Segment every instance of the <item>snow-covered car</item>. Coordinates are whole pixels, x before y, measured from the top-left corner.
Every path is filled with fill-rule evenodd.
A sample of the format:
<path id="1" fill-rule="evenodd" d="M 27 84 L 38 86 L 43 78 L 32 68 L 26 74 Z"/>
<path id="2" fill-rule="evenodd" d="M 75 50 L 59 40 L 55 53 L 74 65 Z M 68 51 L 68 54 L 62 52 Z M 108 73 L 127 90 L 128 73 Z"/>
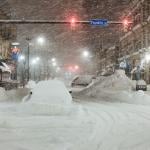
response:
<path id="1" fill-rule="evenodd" d="M 103 70 L 100 74 L 102 76 L 109 76 L 113 74 L 114 72 L 113 68 L 107 68 L 107 70 Z"/>
<path id="2" fill-rule="evenodd" d="M 136 81 L 136 91 L 140 90 L 147 91 L 147 85 L 145 81 L 143 80 L 140 80 Z"/>
<path id="3" fill-rule="evenodd" d="M 79 86 L 88 86 L 91 82 L 92 84 L 92 80 L 96 78 L 94 75 L 79 75 L 81 76 L 77 76 L 72 80 L 71 85 L 72 87 Z"/>

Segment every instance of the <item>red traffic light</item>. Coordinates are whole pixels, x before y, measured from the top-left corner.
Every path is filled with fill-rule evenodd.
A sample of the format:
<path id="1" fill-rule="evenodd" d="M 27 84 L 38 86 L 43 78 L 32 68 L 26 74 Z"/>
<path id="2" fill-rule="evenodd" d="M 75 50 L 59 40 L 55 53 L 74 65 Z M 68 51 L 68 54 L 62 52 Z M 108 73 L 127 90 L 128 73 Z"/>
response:
<path id="1" fill-rule="evenodd" d="M 129 22 L 126 18 L 124 21 L 123 19 L 123 24 L 124 26 L 128 26 L 129 24 Z"/>
<path id="2" fill-rule="evenodd" d="M 122 21 L 123 27 L 124 32 L 127 32 L 131 30 L 132 26 L 132 22 L 127 19 L 125 19 Z"/>
<path id="3" fill-rule="evenodd" d="M 75 28 L 76 24 L 76 20 L 73 16 L 70 20 L 71 27 L 74 28 Z"/>
<path id="4" fill-rule="evenodd" d="M 71 24 L 75 24 L 76 20 L 75 18 L 71 18 L 71 22 L 70 20 Z"/>

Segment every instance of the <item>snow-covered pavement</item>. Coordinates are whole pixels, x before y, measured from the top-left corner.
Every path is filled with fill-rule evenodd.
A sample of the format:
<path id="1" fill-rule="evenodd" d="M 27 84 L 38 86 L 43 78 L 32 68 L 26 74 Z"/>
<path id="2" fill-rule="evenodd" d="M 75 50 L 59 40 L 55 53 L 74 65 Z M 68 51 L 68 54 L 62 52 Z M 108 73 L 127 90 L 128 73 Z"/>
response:
<path id="1" fill-rule="evenodd" d="M 0 149 L 11 150 L 34 150 L 32 149 L 43 150 L 49 149 L 58 150 L 96 150 L 148 150 L 150 147 L 149 139 L 150 141 L 150 132 L 149 128 L 150 124 L 150 106 L 145 106 L 129 104 L 105 103 L 97 103 L 85 102 L 79 101 L 81 102 L 74 103 L 74 107 L 78 109 L 74 109 L 74 113 L 71 113 L 67 115 L 41 115 L 39 109 L 39 114 L 34 115 L 32 114 L 21 113 L 17 111 L 21 104 L 14 105 L 1 105 L 0 110 Z"/>
<path id="2" fill-rule="evenodd" d="M 100 86 L 103 85 L 100 81 L 79 93 L 79 99 L 72 99 L 64 85 L 58 81 L 43 81 L 37 85 L 32 90 L 33 94 L 28 98 L 26 102 L 22 103 L 15 102 L 11 103 L 6 101 L 0 102 L 0 150 L 77 150 L 150 150 L 150 129 L 149 131 L 150 123 L 150 96 L 149 96 L 142 92 L 124 91 L 119 91 L 110 89 L 105 93 Z M 110 80 L 106 80 L 111 84 L 108 84 L 109 87 L 118 81 L 118 77 L 112 80 L 112 76 Z M 6 100 L 10 97 L 6 91 L 3 96 Z M 117 88 L 119 84 L 115 84 Z"/>

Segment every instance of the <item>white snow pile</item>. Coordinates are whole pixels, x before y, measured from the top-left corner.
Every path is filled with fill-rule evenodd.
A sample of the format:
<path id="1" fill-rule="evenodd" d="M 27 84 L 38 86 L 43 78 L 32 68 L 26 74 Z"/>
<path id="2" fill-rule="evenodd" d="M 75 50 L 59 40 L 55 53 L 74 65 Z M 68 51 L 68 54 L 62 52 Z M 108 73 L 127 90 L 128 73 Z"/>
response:
<path id="1" fill-rule="evenodd" d="M 101 80 L 101 78 L 99 83 L 101 84 L 98 84 L 98 87 L 102 88 L 117 90 L 130 90 L 132 88 L 133 84 L 133 82 L 125 75 L 125 71 L 123 70 L 116 70 L 114 74 L 110 76 L 103 78 L 103 80 Z"/>
<path id="2" fill-rule="evenodd" d="M 73 97 L 78 99 L 81 98 L 86 98 L 90 99 L 93 98 L 93 100 L 107 101 L 116 102 L 121 102 L 139 104 L 150 104 L 150 96 L 146 94 L 142 91 L 137 91 L 139 92 L 132 91 L 132 90 L 134 86 L 134 82 L 128 78 L 123 70 L 117 70 L 113 75 L 106 77 L 101 76 L 93 83 L 86 88 L 79 92 L 75 92 L 73 93 Z"/>
<path id="3" fill-rule="evenodd" d="M 6 92 L 4 88 L 0 88 L 0 101 L 6 101 L 7 99 L 7 97 Z"/>
<path id="4" fill-rule="evenodd" d="M 17 102 L 15 101 L 21 102 L 22 98 L 26 95 L 28 95 L 26 94 L 30 91 L 28 89 L 24 88 L 17 89 L 13 90 L 7 91 L 3 88 L 0 88 L 0 102 L 7 102 L 5 101 L 10 102 Z"/>
<path id="5" fill-rule="evenodd" d="M 36 82 L 31 80 L 30 80 L 26 86 L 24 87 L 31 89 L 32 89 L 36 86 Z"/>
<path id="6" fill-rule="evenodd" d="M 37 84 L 32 90 L 32 92 L 33 94 L 26 99 L 26 102 L 22 104 L 21 108 L 20 106 L 20 112 L 24 111 L 27 113 L 34 114 L 39 115 L 37 114 L 46 115 L 59 115 L 72 113 L 70 112 L 74 109 L 76 109 L 71 105 L 72 103 L 72 98 L 65 86 L 63 82 L 56 80 L 48 80 L 46 81 L 42 81 Z"/>
<path id="7" fill-rule="evenodd" d="M 56 104 L 71 104 L 72 100 L 72 98 L 68 91 L 63 83 L 63 82 L 56 80 L 49 80 L 47 81 L 42 81 L 38 83 L 32 91 L 33 93 L 30 100 L 28 101 L 32 102 L 37 103 Z"/>
<path id="8" fill-rule="evenodd" d="M 124 71 L 122 70 L 116 70 L 116 72 L 112 75 L 107 77 L 103 76 L 98 77 L 94 82 L 84 89 L 78 93 L 77 94 L 85 95 L 89 96 L 93 96 L 99 94 L 97 95 L 101 94 L 98 92 L 102 90 L 102 89 L 109 90 L 131 90 L 133 86 L 133 82 L 126 76 Z"/>

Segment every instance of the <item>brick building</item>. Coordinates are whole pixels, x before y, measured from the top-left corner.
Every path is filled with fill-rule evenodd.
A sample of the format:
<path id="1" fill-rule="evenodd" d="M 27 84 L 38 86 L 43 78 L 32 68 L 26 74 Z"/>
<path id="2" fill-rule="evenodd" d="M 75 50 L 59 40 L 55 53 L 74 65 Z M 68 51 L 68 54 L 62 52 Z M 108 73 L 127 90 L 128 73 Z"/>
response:
<path id="1" fill-rule="evenodd" d="M 5 24 L 0 24 L 0 58 L 3 59 L 9 59 L 11 55 L 11 43 L 16 40 L 16 27 L 15 25 Z M 0 6 L 0 19 L 10 19 L 10 17 Z"/>
<path id="2" fill-rule="evenodd" d="M 148 0 L 134 0 L 130 5 L 131 9 L 129 13 L 125 17 L 133 21 L 132 29 L 126 33 L 120 38 L 119 45 L 119 61 L 121 61 L 124 59 L 125 59 L 130 63 L 132 68 L 136 67 L 137 65 L 141 65 L 142 62 L 144 58 L 147 53 L 150 53 L 150 1 Z M 150 73 L 149 65 L 145 64 L 145 69 L 144 78 L 149 84 L 150 80 Z"/>

